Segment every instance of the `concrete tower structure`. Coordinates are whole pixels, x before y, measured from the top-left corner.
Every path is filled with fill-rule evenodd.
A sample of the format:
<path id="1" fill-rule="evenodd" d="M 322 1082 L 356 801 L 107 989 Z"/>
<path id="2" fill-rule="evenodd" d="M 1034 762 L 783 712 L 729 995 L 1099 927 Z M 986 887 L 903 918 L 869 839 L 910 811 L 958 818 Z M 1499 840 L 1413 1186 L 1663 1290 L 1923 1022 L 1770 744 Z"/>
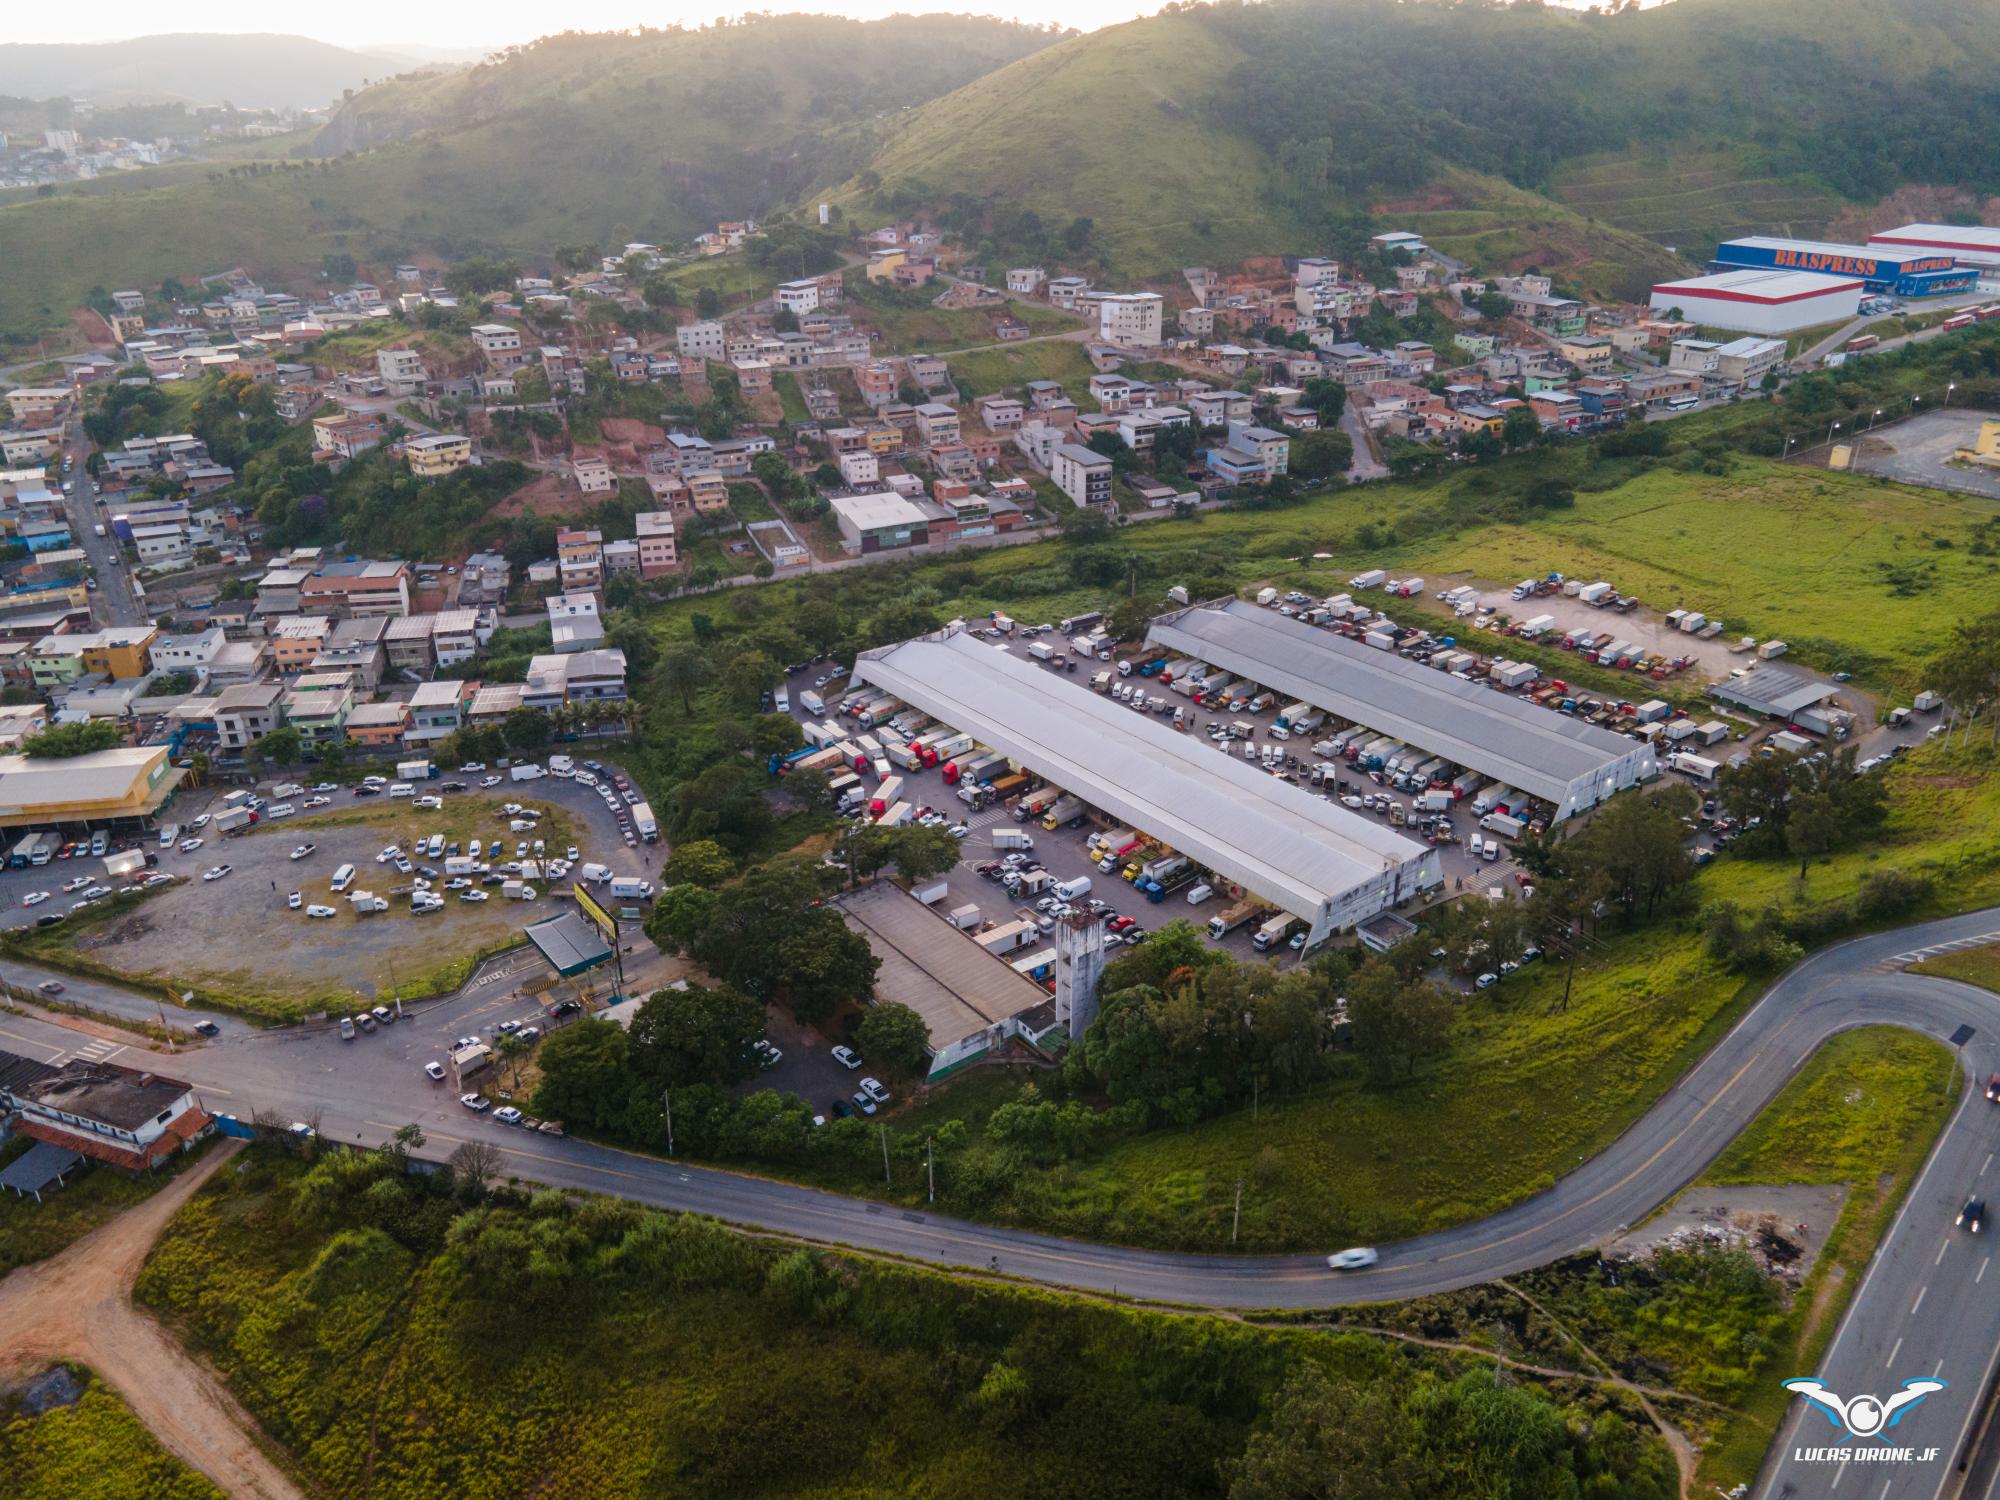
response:
<path id="1" fill-rule="evenodd" d="M 1105 961 L 1105 927 L 1095 914 L 1078 914 L 1059 923 L 1056 929 L 1056 965 L 1055 1009 L 1057 1022 L 1065 1025 L 1070 1040 L 1079 1041 L 1098 1013 L 1100 987 Z"/>

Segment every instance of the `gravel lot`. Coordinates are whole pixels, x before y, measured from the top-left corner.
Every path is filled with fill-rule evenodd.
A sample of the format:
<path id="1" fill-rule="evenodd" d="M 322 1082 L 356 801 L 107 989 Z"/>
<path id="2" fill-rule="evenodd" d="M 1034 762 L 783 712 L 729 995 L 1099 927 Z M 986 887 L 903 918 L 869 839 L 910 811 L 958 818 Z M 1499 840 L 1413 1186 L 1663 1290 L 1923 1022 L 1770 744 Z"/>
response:
<path id="1" fill-rule="evenodd" d="M 473 951 L 517 939 L 522 926 L 563 909 L 544 882 L 530 882 L 543 895 L 532 903 L 505 900 L 493 885 L 484 904 L 448 899 L 444 910 L 419 916 L 390 889 L 412 879 L 375 859 L 386 845 L 437 832 L 450 840 L 503 839 L 509 860 L 519 839 L 541 837 L 558 856 L 575 842 L 583 859 L 607 863 L 619 874 L 655 875 L 658 848 L 626 849 L 609 813 L 594 793 L 555 778 L 482 790 L 473 776 L 473 791 L 446 795 L 442 810 L 414 810 L 407 801 L 353 798 L 343 789 L 328 809 L 261 825 L 239 837 L 210 837 L 197 851 L 159 850 L 161 869 L 186 879 L 115 923 L 83 931 L 78 951 L 131 975 L 187 982 L 244 997 L 269 997 L 289 1005 L 323 997 L 338 1010 L 352 997 L 372 999 Z M 389 910 L 362 919 L 329 886 L 342 862 L 358 867 L 354 888 L 372 890 L 390 901 Z M 11 874 L 8 884 L 58 889 L 63 878 L 97 863 L 78 860 Z M 501 805 L 509 800 L 546 810 L 538 834 L 511 833 Z M 286 906 L 293 890 L 339 911 L 333 919 L 314 920 Z M 207 805 L 220 806 L 220 791 L 175 805 L 171 814 L 185 825 Z M 215 883 L 200 880 L 201 871 L 226 862 L 233 872 Z M 289 851 L 307 841 L 317 846 L 312 856 L 293 862 Z M 60 895 L 39 910 L 65 909 Z"/>

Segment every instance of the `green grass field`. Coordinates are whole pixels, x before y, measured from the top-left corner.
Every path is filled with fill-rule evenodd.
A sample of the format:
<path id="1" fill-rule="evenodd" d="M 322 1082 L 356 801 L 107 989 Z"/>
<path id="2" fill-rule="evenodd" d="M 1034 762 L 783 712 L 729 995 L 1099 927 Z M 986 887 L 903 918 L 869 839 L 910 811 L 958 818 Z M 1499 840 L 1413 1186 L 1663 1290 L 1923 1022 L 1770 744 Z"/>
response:
<path id="1" fill-rule="evenodd" d="M 899 353 L 945 351 L 989 345 L 998 342 L 993 320 L 1003 311 L 1012 313 L 1038 335 L 1068 331 L 1081 326 L 1078 319 L 1047 305 L 1011 301 L 998 308 L 937 308 L 929 302 L 943 287 L 919 289 L 912 293 L 895 293 L 873 287 L 856 272 L 846 306 L 859 320 L 871 323 L 882 332 L 883 347 Z"/>
<path id="2" fill-rule="evenodd" d="M 75 1404 L 54 1407 L 33 1418 L 20 1414 L 12 1402 L 0 1402 L 0 1468 L 10 1500 L 126 1500 L 143 1495 L 148 1500 L 222 1500 L 223 1492 L 168 1453 L 116 1395 L 81 1367 L 71 1367 L 85 1387 Z"/>
<path id="3" fill-rule="evenodd" d="M 1437 579 L 1462 573 L 1496 583 L 1552 571 L 1608 580 L 1654 609 L 1697 608 L 1727 622 L 1726 636 L 1782 637 L 1809 663 L 1846 666 L 1872 685 L 1913 690 L 1912 665 L 1932 655 L 1952 623 L 1989 607 L 2000 590 L 2000 562 L 1969 553 L 1970 532 L 1992 514 L 1991 505 L 1947 494 L 1742 459 L 1726 478 L 1659 469 L 1606 492 L 1579 494 L 1575 509 L 1524 524 L 1487 527 L 1431 545 L 1399 549 L 1390 556 Z"/>
<path id="4" fill-rule="evenodd" d="M 2000 944 L 1963 950 L 1926 960 L 1914 966 L 1916 971 L 1962 981 L 2000 992 Z"/>
<path id="5" fill-rule="evenodd" d="M 969 384 L 975 397 L 1017 389 L 1032 380 L 1052 379 L 1064 382 L 1070 398 L 1077 402 L 1080 410 L 1096 410 L 1096 403 L 1086 388 L 1094 369 L 1081 344 L 1065 340 L 1046 340 L 954 355 L 948 360 L 953 377 Z"/>

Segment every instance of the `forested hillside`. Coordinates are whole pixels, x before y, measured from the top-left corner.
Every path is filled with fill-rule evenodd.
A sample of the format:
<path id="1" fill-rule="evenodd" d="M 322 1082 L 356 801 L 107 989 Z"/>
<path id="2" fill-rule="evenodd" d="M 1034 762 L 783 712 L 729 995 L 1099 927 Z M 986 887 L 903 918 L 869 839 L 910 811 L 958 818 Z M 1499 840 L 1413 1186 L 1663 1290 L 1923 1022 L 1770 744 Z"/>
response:
<path id="1" fill-rule="evenodd" d="M 1536 259 L 1572 272 L 1623 270 L 1634 283 L 1662 267 L 1660 252 L 1633 243 L 1635 233 L 1701 257 L 1704 236 L 1829 217 L 1844 200 L 1873 200 L 1910 181 L 1990 191 L 2000 187 L 2000 41 L 1980 0 L 1913 0 L 1885 12 L 1843 0 L 1688 0 L 1610 15 L 1525 6 L 1348 0 L 1280 0 L 1190 8 L 1070 40 L 908 114 L 850 195 L 894 207 L 929 200 L 955 211 L 1004 250 L 1032 211 L 1031 228 L 1089 218 L 1092 246 L 1108 270 L 1165 272 L 1188 260 L 1294 248 L 1302 228 L 1335 249 L 1383 214 L 1481 262 Z M 1539 220 L 1529 233 L 1483 246 L 1481 236 Z M 1660 205 L 1692 189 L 1701 201 L 1682 209 Z M 1683 184 L 1681 161 L 1698 157 L 1697 178 Z"/>

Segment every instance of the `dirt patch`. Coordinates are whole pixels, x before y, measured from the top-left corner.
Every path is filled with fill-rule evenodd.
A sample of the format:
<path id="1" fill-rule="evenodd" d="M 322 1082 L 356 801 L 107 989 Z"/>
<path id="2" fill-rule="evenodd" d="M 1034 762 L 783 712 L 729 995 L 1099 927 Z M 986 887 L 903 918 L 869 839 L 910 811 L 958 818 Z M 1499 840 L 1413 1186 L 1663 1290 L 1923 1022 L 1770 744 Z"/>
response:
<path id="1" fill-rule="evenodd" d="M 1871 206 L 1850 208 L 1833 219 L 1827 226 L 1826 239 L 1842 243 L 1864 244 L 1869 234 L 1911 223 L 1949 223 L 1949 215 L 1969 211 L 1979 214 L 1982 223 L 2000 222 L 2000 198 L 1981 199 L 1976 195 L 1949 187 L 1905 186 Z"/>
<path id="2" fill-rule="evenodd" d="M 89 1364 L 168 1450 L 232 1495 L 259 1500 L 294 1500 L 302 1493 L 260 1447 L 254 1422 L 214 1374 L 180 1347 L 149 1314 L 132 1304 L 131 1291 L 143 1262 L 166 1223 L 210 1175 L 237 1156 L 240 1144 L 231 1142 L 151 1198 L 88 1235 L 48 1261 L 20 1268 L 0 1283 L 0 1326 L 8 1332 L 0 1351 L 0 1379 L 19 1379 L 64 1359 Z"/>
<path id="3" fill-rule="evenodd" d="M 527 514 L 561 516 L 576 511 L 578 498 L 555 473 L 546 472 L 504 498 L 489 514 L 489 518 L 507 518 Z"/>
<path id="4" fill-rule="evenodd" d="M 1831 1233 L 1847 1195 L 1844 1186 L 1774 1186 L 1706 1187 L 1690 1189 L 1655 1219 L 1618 1237 L 1604 1248 L 1607 1259 L 1637 1258 L 1661 1248 L 1680 1248 L 1704 1244 L 1740 1247 L 1750 1250 L 1773 1276 L 1795 1286 L 1803 1282 Z"/>

